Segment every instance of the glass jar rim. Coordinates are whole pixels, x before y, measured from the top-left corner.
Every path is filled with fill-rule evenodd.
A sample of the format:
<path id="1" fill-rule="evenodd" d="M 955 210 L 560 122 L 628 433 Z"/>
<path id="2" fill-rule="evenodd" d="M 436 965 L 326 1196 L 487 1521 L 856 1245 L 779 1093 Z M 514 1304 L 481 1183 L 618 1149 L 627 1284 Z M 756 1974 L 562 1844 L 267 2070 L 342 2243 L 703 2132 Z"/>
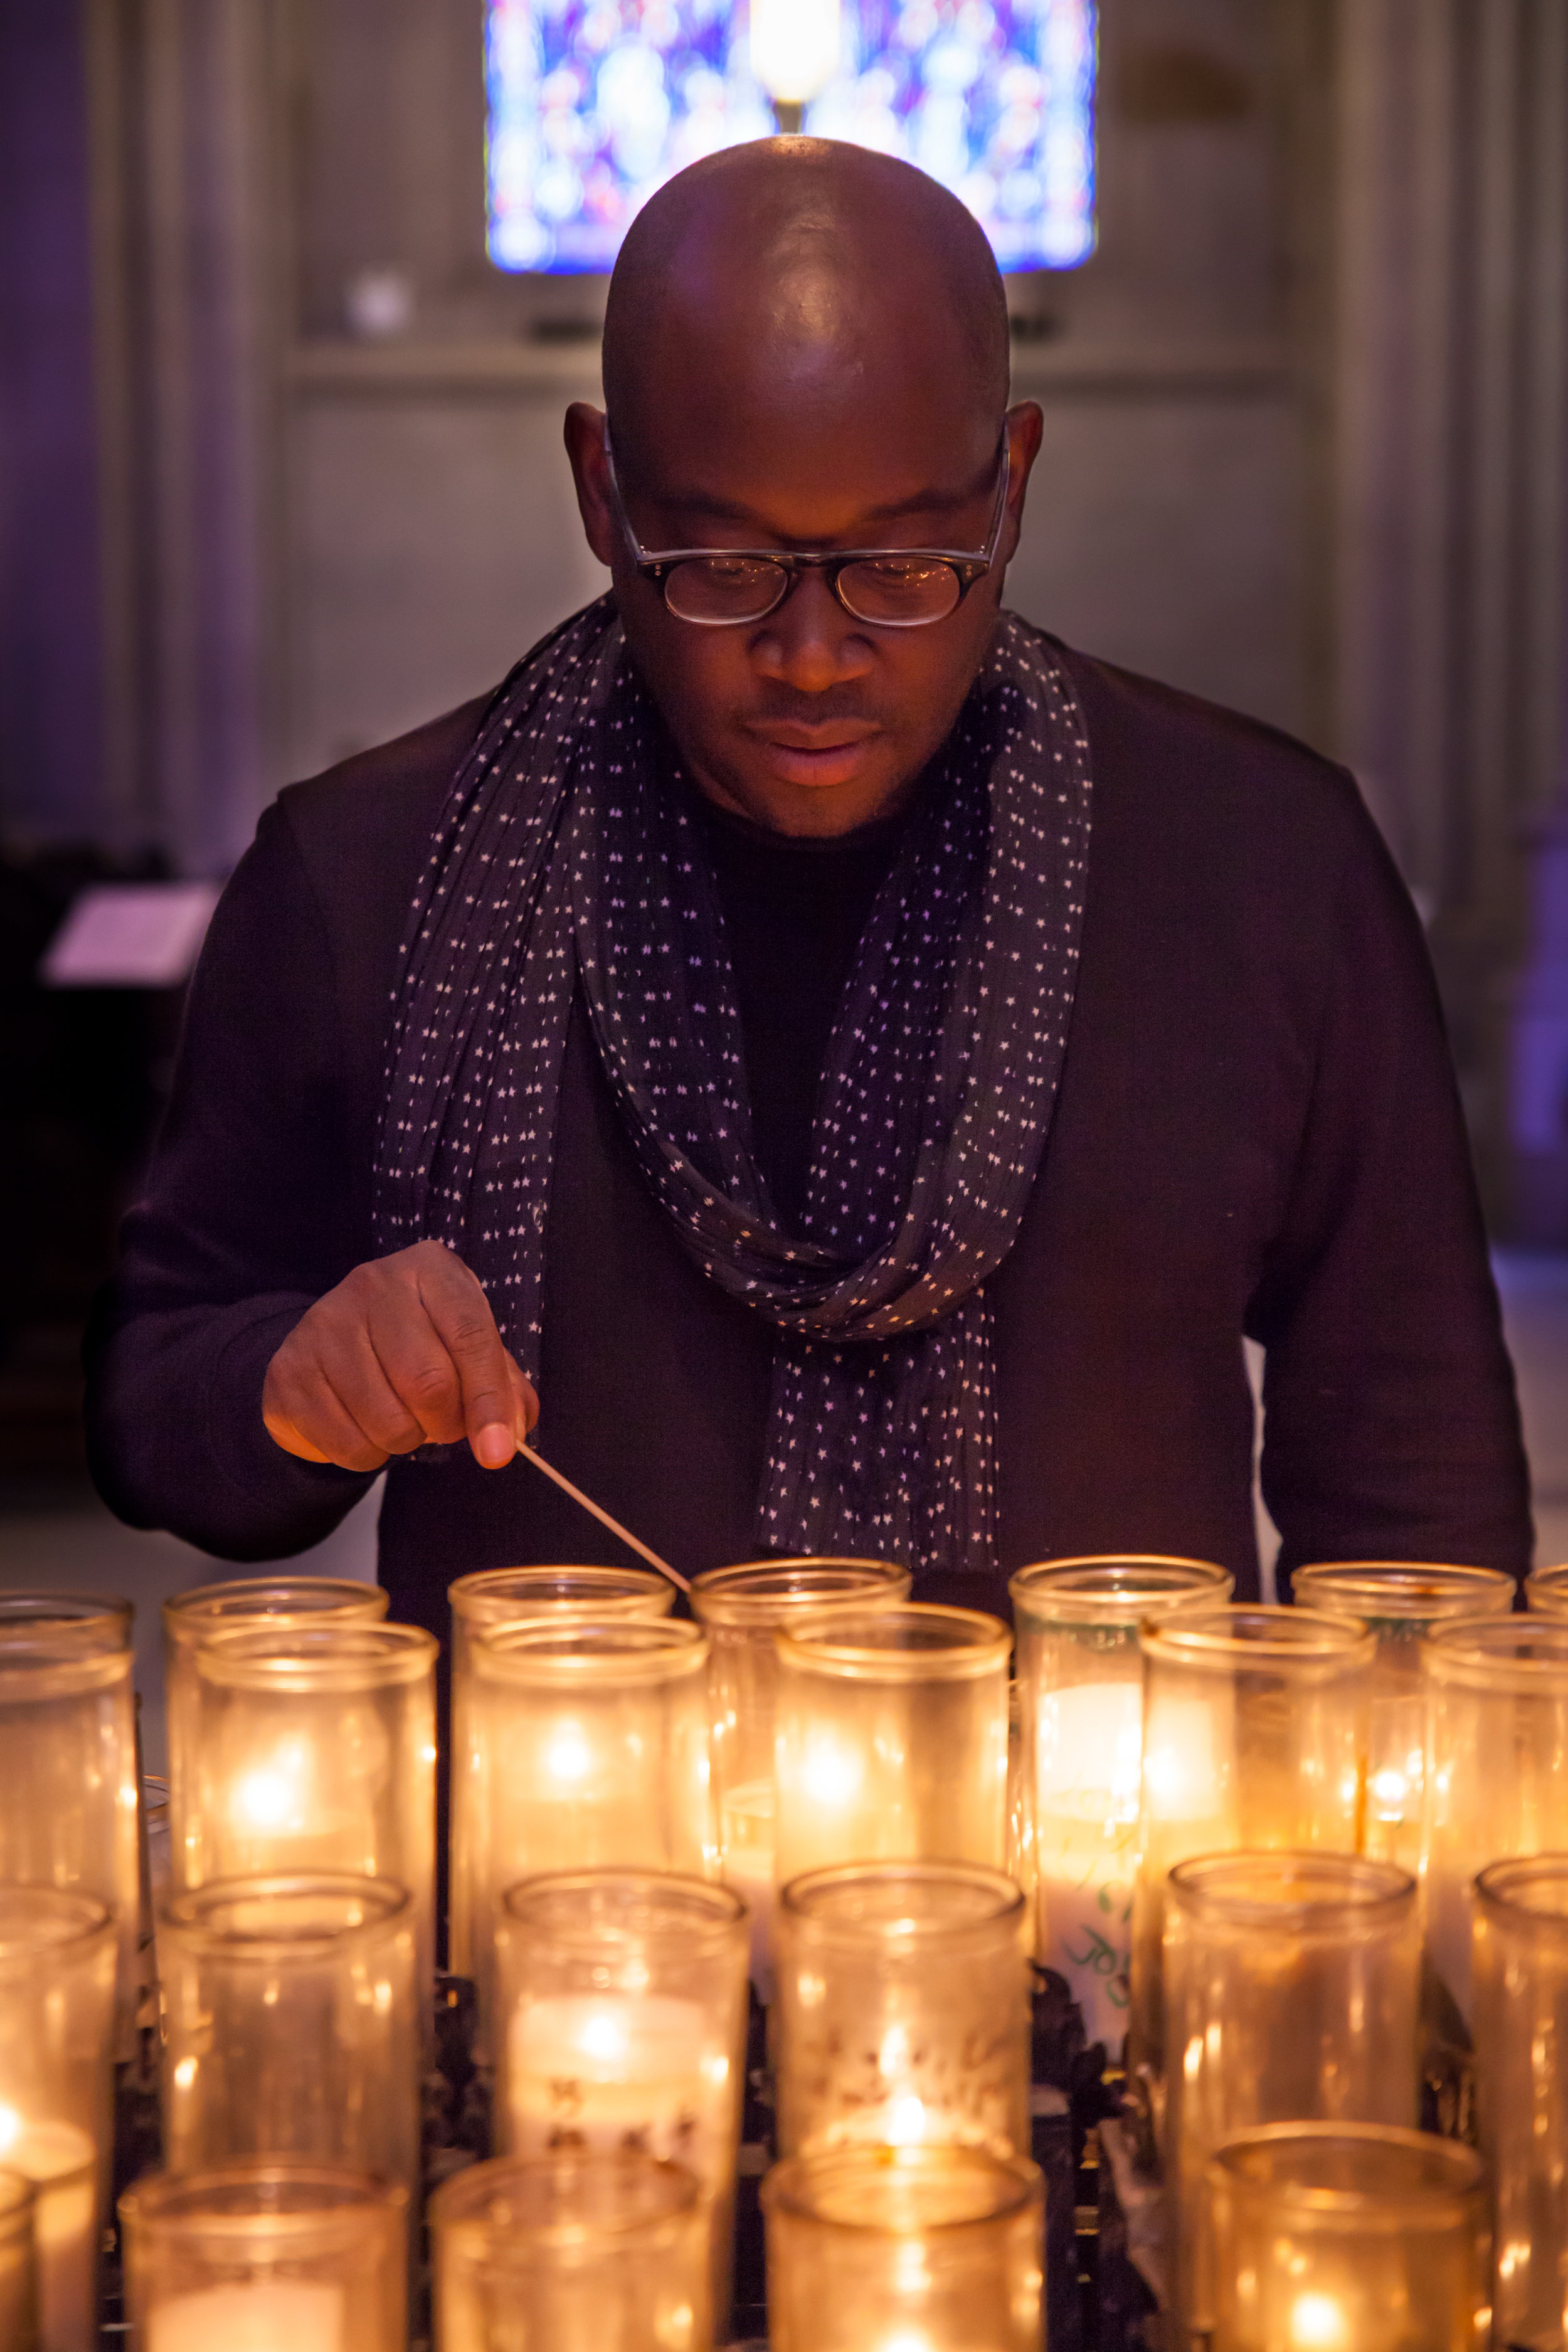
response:
<path id="1" fill-rule="evenodd" d="M 848 1678 L 912 1682 L 976 1677 L 1005 1667 L 1012 1643 L 1011 1630 L 1000 1620 L 986 1613 L 955 1606 L 909 1601 L 858 1611 L 845 1608 L 805 1616 L 773 1633 L 780 1659 L 796 1666 Z M 910 1639 L 878 1639 L 889 1633 Z"/>
<path id="2" fill-rule="evenodd" d="M 34 1590 L 13 1590 L 0 1592 L 0 1663 L 9 1647 L 30 1648 L 25 1635 L 34 1633 L 41 1654 L 58 1655 L 51 1643 L 69 1643 L 71 1654 L 129 1650 L 132 1638 L 134 1603 L 128 1598 L 86 1591 L 48 1591 Z"/>
<path id="3" fill-rule="evenodd" d="M 958 1944 L 990 1937 L 1000 1927 L 1022 1924 L 1027 1901 L 1017 1883 L 1001 1870 L 963 1862 L 893 1861 L 839 1864 L 803 1873 L 779 1891 L 780 1913 L 816 1940 L 859 1945 L 872 1940 L 925 1951 L 937 1945 Z M 968 1916 L 907 1916 L 895 1918 L 837 1911 L 832 1906 L 835 1895 L 851 1899 L 858 1888 L 868 1893 L 879 1885 L 912 1889 L 962 1891 L 974 1900 Z"/>
<path id="4" fill-rule="evenodd" d="M 692 1580 L 692 1605 L 704 1623 L 768 1629 L 810 1612 L 814 1608 L 873 1607 L 905 1601 L 912 1586 L 912 1572 L 895 1563 L 852 1557 L 801 1556 L 724 1566 L 701 1572 Z"/>
<path id="5" fill-rule="evenodd" d="M 1211 2189 L 1285 2206 L 1295 2221 L 1319 2220 L 1330 2225 L 1354 2220 L 1379 2234 L 1396 2234 L 1421 2221 L 1430 2226 L 1466 2218 L 1479 2209 L 1485 2195 L 1482 2164 L 1475 2150 L 1455 2140 L 1402 2126 L 1321 2122 L 1288 2122 L 1258 2126 L 1237 2136 L 1209 2157 L 1205 2172 Z M 1404 2160 L 1409 2177 L 1405 2186 L 1374 2178 L 1350 2187 L 1294 2180 L 1268 2168 L 1273 2155 L 1333 2149 L 1367 2157 L 1371 2173 L 1380 2160 L 1397 2166 Z"/>
<path id="6" fill-rule="evenodd" d="M 1168 1874 L 1168 1892 L 1178 1910 L 1191 1916 L 1201 1908 L 1236 1924 L 1289 1930 L 1295 1936 L 1338 1932 L 1356 1923 L 1414 1916 L 1417 1893 L 1416 1878 L 1397 1864 L 1366 1856 L 1331 1853 L 1318 1849 L 1238 1850 L 1191 1856 L 1173 1865 Z M 1266 1881 L 1274 1873 L 1283 1884 L 1293 1875 L 1302 1891 L 1275 1895 L 1241 1891 L 1248 1875 Z M 1313 1879 L 1321 1880 L 1324 1892 L 1307 1891 Z"/>
<path id="7" fill-rule="evenodd" d="M 956 2142 L 892 2147 L 856 2145 L 817 2150 L 780 2160 L 763 2178 L 761 2197 L 764 2213 L 781 2212 L 819 2227 L 858 2235 L 871 2232 L 889 2237 L 936 2237 L 1009 2221 L 1027 2212 L 1042 2197 L 1042 2175 L 1032 2160 L 998 2150 Z M 909 2219 L 906 2228 L 890 2220 L 859 2217 L 824 2210 L 824 2199 L 847 2187 L 869 2199 L 884 2181 Z M 964 2176 L 973 2192 L 973 2209 L 928 2218 L 911 2210 L 910 2188 L 925 2180 L 949 2188 Z"/>
<path id="8" fill-rule="evenodd" d="M 1551 1697 L 1558 1685 L 1568 1686 L 1568 1623 L 1554 1615 L 1527 1612 L 1522 1614 L 1474 1614 L 1440 1622 L 1426 1636 L 1421 1654 L 1425 1670 L 1439 1683 Z"/>
<path id="9" fill-rule="evenodd" d="M 185 1949 L 206 1955 L 220 1955 L 226 1960 L 272 1965 L 282 1958 L 297 1960 L 316 1949 L 322 1954 L 412 1923 L 413 1897 L 396 1879 L 341 1873 L 289 1873 L 216 1880 L 169 1895 L 159 1906 L 158 1929 L 168 1928 Z M 285 1911 L 284 1922 L 264 1932 L 238 1931 L 221 1923 L 221 1914 L 269 1906 Z M 287 1910 L 293 1906 L 303 1922 L 314 1905 L 318 1912 L 335 1905 L 342 1907 L 341 1919 L 288 1926 Z M 362 1916 L 347 1916 L 358 1906 Z"/>
<path id="10" fill-rule="evenodd" d="M 1435 1622 L 1467 1615 L 1509 1613 L 1516 1588 L 1515 1580 L 1501 1570 L 1453 1564 L 1368 1561 L 1339 1561 L 1305 1564 L 1294 1571 L 1292 1587 L 1310 1606 L 1321 1606 L 1331 1613 L 1352 1613 L 1375 1627 Z M 1342 1594 L 1345 1608 L 1335 1607 Z"/>
<path id="11" fill-rule="evenodd" d="M 1376 1637 L 1363 1621 L 1348 1613 L 1250 1602 L 1193 1611 L 1140 1630 L 1138 1640 L 1147 1657 L 1184 1666 L 1257 1669 L 1287 1663 L 1339 1671 L 1369 1665 L 1376 1654 Z"/>
<path id="12" fill-rule="evenodd" d="M 1026 1565 L 1009 1580 L 1008 1591 L 1016 1610 L 1052 1623 L 1135 1624 L 1152 1608 L 1174 1612 L 1225 1603 L 1234 1591 L 1235 1576 L 1217 1564 L 1178 1556 L 1129 1554 L 1054 1559 Z"/>
<path id="13" fill-rule="evenodd" d="M 1568 1937 L 1568 1853 L 1548 1852 L 1500 1858 L 1483 1867 L 1474 1881 L 1475 1895 L 1483 1911 L 1511 1931 L 1537 1932 L 1557 1937 Z M 1531 1899 L 1532 1891 L 1549 1886 L 1559 1899 L 1548 1905 Z"/>
<path id="14" fill-rule="evenodd" d="M 37 1646 L 7 1648 L 0 1644 L 0 1706 L 44 1704 L 65 1698 L 82 1697 L 122 1687 L 130 1703 L 134 1658 L 131 1646 L 104 1647 L 99 1643 L 78 1645 L 63 1643 L 55 1646 L 40 1642 Z"/>
<path id="15" fill-rule="evenodd" d="M 653 1570 L 590 1563 L 527 1564 L 467 1572 L 447 1586 L 447 1598 L 453 1613 L 468 1622 L 482 1622 L 491 1606 L 515 1617 L 518 1603 L 531 1601 L 536 1613 L 554 1615 L 567 1606 L 591 1612 L 595 1607 L 616 1609 L 656 1600 L 668 1608 L 675 1588 Z M 581 1603 L 560 1588 L 578 1580 L 582 1587 Z"/>
<path id="16" fill-rule="evenodd" d="M 502 2157 L 463 2168 L 437 2189 L 426 2210 L 430 2229 L 444 2239 L 483 2248 L 502 2265 L 525 2266 L 535 2252 L 592 2258 L 607 2243 L 649 2237 L 689 2226 L 700 2210 L 705 2191 L 697 2177 L 686 2167 L 653 2157 L 645 2150 L 623 2148 L 606 2156 L 566 2149 L 531 2158 Z M 547 2202 L 577 2178 L 600 2200 L 608 2192 L 626 2199 L 626 2209 L 619 2215 L 597 2210 L 578 2219 L 519 2219 L 516 2200 Z"/>
<path id="17" fill-rule="evenodd" d="M 531 1932 L 552 1946 L 590 1950 L 601 1948 L 607 1935 L 633 1935 L 640 1945 L 672 1946 L 685 1958 L 720 1950 L 746 1937 L 750 1921 L 745 1900 L 725 1885 L 682 1874 L 602 1868 L 536 1874 L 504 1889 L 500 1902 L 504 1925 Z M 572 1909 L 573 1898 L 601 1897 L 605 1908 L 598 1918 Z M 618 1918 L 613 1906 L 621 1898 Z"/>
<path id="18" fill-rule="evenodd" d="M 163 1603 L 163 1622 L 167 1638 L 181 1647 L 203 1642 L 219 1633 L 245 1630 L 265 1631 L 273 1622 L 333 1623 L 376 1622 L 385 1619 L 391 1598 L 385 1588 L 354 1580 L 302 1574 L 214 1581 L 171 1596 Z"/>
<path id="19" fill-rule="evenodd" d="M 75 1967 L 117 1941 L 118 1928 L 114 1914 L 98 1898 L 70 1890 L 20 1885 L 0 1885 L 0 1973 L 30 1966 L 45 1954 L 58 1967 Z"/>
<path id="20" fill-rule="evenodd" d="M 475 1674 L 481 1680 L 552 1685 L 673 1679 L 706 1669 L 710 1644 L 703 1629 L 690 1621 L 672 1618 L 576 1618 L 559 1613 L 552 1616 L 510 1620 L 502 1623 L 474 1625 L 470 1636 Z"/>
<path id="21" fill-rule="evenodd" d="M 369 2220 L 389 2235 L 407 2230 L 408 2190 L 403 2184 L 356 2168 L 300 2159 L 257 2158 L 175 2177 L 163 2170 L 144 2175 L 121 2194 L 118 2210 L 123 2226 L 180 2244 L 210 2262 L 258 2255 L 268 2262 L 293 2262 L 353 2246 Z"/>
<path id="22" fill-rule="evenodd" d="M 436 1637 L 421 1628 L 382 1621 L 330 1624 L 241 1625 L 204 1637 L 193 1651 L 197 1678 L 230 1688 L 295 1695 L 362 1692 L 413 1684 L 431 1675 L 439 1646 Z"/>
<path id="23" fill-rule="evenodd" d="M 1568 1613 L 1568 1561 L 1544 1566 L 1532 1571 L 1524 1580 L 1523 1589 L 1528 1609 L 1538 1609 L 1545 1602 L 1545 1613 Z"/>
<path id="24" fill-rule="evenodd" d="M 33 2228 L 33 2212 L 36 2198 L 35 2185 L 26 2175 L 0 2167 L 0 2247 L 22 2238 L 31 2238 Z"/>

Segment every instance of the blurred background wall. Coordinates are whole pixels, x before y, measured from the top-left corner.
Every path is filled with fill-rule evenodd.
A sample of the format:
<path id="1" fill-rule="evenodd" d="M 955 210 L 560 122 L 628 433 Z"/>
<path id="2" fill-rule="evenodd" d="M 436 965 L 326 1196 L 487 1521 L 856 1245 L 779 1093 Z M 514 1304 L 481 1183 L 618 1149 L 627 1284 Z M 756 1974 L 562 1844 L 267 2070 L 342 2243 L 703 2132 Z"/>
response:
<path id="1" fill-rule="evenodd" d="M 76 1005 L 69 1036 L 30 982 L 37 949 L 85 875 L 225 872 L 277 786 L 479 691 L 603 579 L 580 539 L 559 432 L 564 403 L 597 393 L 595 285 L 502 278 L 484 259 L 481 0 L 8 0 L 0 12 L 0 824 L 10 921 L 4 982 L 28 1036 L 9 1109 L 34 1120 L 34 1192 L 64 1198 L 69 1169 L 110 1171 L 58 1255 L 87 1265 L 141 1146 L 174 1005 Z M 1289 728 L 1353 767 L 1430 924 L 1489 1209 L 1500 1234 L 1568 1246 L 1568 828 L 1563 786 L 1568 229 L 1568 12 L 1544 0 L 1102 0 L 1098 251 L 1082 269 L 1016 280 L 1016 394 L 1044 404 L 1047 436 L 1009 599 L 1076 644 Z M 61 1071 L 142 1060 L 107 1139 Z"/>

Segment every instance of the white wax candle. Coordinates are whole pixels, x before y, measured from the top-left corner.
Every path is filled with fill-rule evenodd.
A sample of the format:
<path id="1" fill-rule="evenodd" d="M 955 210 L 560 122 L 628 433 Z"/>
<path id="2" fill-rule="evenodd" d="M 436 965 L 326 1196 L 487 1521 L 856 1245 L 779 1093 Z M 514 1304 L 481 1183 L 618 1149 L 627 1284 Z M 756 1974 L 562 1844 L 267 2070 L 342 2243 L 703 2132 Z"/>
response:
<path id="1" fill-rule="evenodd" d="M 725 1794 L 721 1806 L 721 1840 L 723 1878 L 747 1903 L 750 1914 L 750 1973 L 763 2000 L 771 1999 L 773 1981 L 773 1929 L 776 1900 L 775 1881 L 776 1845 L 774 1827 L 775 1800 L 773 1783 L 771 1779 L 742 1783 Z"/>
<path id="2" fill-rule="evenodd" d="M 731 2162 L 732 2094 L 730 2056 L 699 2003 L 657 1995 L 556 1995 L 521 2003 L 511 2021 L 508 2091 L 512 2153 L 529 2156 L 568 2145 L 605 2153 L 633 2146 L 689 2167 L 710 2187 L 721 2186 Z"/>
<path id="3" fill-rule="evenodd" d="M 38 2352 L 92 2352 L 97 2341 L 97 2271 L 98 2190 L 96 2152 L 89 2134 L 65 2121 L 30 2124 L 12 2107 L 0 2106 L 0 2163 L 31 2179 L 36 2189 L 33 2225 L 38 2305 Z"/>
<path id="4" fill-rule="evenodd" d="M 265 2278 L 253 2283 L 224 2285 L 180 2295 L 158 2304 L 148 2316 L 147 2352 L 346 2352 L 346 2331 L 343 2290 L 336 2284 Z"/>
<path id="5" fill-rule="evenodd" d="M 1089 2035 L 1114 2052 L 1126 2033 L 1131 1895 L 1136 1868 L 1142 1738 L 1141 1685 L 1134 1681 L 1073 1685 L 1045 1694 L 1039 1710 L 1034 1838 L 1040 1917 L 1040 1958 L 1066 1978 L 1083 2011 Z"/>

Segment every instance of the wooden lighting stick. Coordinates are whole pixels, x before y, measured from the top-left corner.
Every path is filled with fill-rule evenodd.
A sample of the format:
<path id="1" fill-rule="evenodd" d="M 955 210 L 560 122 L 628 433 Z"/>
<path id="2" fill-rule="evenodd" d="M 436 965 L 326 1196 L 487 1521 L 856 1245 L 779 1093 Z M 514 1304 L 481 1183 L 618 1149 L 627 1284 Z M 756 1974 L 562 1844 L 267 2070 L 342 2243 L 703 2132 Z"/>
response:
<path id="1" fill-rule="evenodd" d="M 528 1445 L 523 1444 L 517 1448 L 522 1458 L 540 1470 L 569 1496 L 679 1590 L 689 1594 L 691 1588 L 689 1582 Z"/>

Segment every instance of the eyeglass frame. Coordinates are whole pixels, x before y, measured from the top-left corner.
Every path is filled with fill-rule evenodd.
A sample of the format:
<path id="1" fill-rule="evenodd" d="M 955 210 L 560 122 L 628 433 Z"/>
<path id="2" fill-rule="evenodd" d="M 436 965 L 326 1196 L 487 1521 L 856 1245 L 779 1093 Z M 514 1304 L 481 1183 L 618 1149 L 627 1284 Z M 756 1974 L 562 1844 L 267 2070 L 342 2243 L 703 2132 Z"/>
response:
<path id="1" fill-rule="evenodd" d="M 602 442 L 616 516 L 637 576 L 658 586 L 666 610 L 674 618 L 697 627 L 753 626 L 778 611 L 794 590 L 800 573 L 824 570 L 836 602 L 863 627 L 905 629 L 933 625 L 957 612 L 972 589 L 992 572 L 1006 519 L 1010 473 L 1010 439 L 1005 425 L 1001 439 L 996 501 L 987 543 L 981 552 L 904 546 L 816 551 L 716 547 L 646 551 L 634 530 L 621 493 L 606 419 Z M 917 557 L 949 566 L 959 580 L 957 602 L 944 614 L 907 621 L 868 621 L 854 612 L 840 593 L 839 576 L 847 566 L 893 557 Z M 668 578 L 679 565 L 718 557 L 768 563 L 784 574 L 784 583 L 774 602 L 760 613 L 731 618 L 698 618 L 674 612 L 668 603 Z"/>

